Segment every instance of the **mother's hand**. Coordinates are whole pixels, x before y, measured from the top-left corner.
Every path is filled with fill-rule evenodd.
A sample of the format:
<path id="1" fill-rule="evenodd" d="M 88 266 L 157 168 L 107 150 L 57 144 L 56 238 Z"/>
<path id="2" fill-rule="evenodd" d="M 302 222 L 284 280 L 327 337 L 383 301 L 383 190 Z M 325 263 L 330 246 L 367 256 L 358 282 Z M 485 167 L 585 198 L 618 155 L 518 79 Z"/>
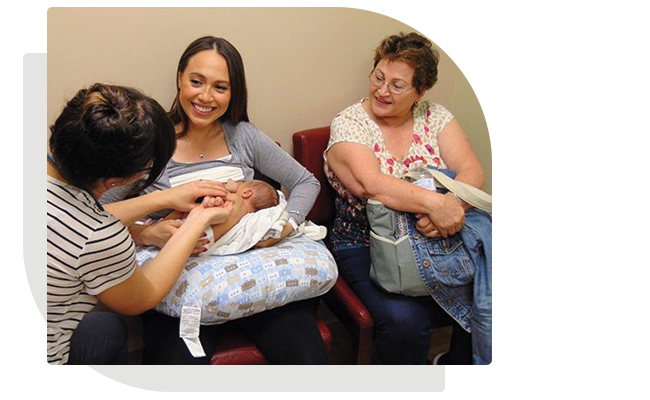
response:
<path id="1" fill-rule="evenodd" d="M 283 230 L 278 238 L 267 238 L 269 239 L 259 241 L 255 246 L 257 248 L 263 248 L 272 246 L 286 238 L 293 230 L 293 226 L 288 222 L 284 226 Z"/>
<path id="2" fill-rule="evenodd" d="M 205 196 L 218 197 L 222 198 L 226 196 L 227 191 L 222 183 L 210 180 L 200 180 L 191 182 L 172 188 L 165 190 L 172 208 L 181 211 L 190 211 L 199 205 L 196 200 Z"/>
<path id="3" fill-rule="evenodd" d="M 146 221 L 142 229 L 138 231 L 138 238 L 137 243 L 148 246 L 152 245 L 161 248 L 166 244 L 169 239 L 178 229 L 183 224 L 182 220 L 184 217 L 183 213 L 175 211 L 156 222 L 150 219 Z"/>

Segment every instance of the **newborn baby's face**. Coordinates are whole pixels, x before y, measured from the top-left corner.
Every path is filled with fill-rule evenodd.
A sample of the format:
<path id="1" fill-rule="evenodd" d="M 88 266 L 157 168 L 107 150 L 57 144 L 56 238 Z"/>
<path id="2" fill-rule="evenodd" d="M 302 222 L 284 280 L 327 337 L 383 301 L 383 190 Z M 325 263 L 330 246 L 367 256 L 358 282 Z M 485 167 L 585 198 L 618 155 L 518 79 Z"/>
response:
<path id="1" fill-rule="evenodd" d="M 241 198 L 238 193 L 227 193 L 225 197 L 225 203 L 230 202 L 233 204 L 237 203 Z"/>

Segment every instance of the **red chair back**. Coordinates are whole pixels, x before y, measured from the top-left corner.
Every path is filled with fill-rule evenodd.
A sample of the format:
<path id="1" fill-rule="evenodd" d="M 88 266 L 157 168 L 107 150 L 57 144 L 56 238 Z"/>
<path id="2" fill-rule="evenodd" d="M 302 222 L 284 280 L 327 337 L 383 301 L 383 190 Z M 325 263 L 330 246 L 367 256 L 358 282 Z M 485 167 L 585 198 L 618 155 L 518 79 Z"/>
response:
<path id="1" fill-rule="evenodd" d="M 335 216 L 334 203 L 334 192 L 326 179 L 323 167 L 324 165 L 323 153 L 327 146 L 330 134 L 330 128 L 328 126 L 300 131 L 293 134 L 294 157 L 319 180 L 321 186 L 321 190 L 311 211 L 307 218 L 316 224 L 329 227 Z"/>

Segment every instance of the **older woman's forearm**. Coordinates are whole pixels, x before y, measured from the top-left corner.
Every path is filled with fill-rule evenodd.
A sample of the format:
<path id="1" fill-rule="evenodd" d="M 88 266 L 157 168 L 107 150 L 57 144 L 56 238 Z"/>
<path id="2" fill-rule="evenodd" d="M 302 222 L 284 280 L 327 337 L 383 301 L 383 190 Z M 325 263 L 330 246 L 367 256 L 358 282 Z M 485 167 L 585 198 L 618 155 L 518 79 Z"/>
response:
<path id="1" fill-rule="evenodd" d="M 478 166 L 473 166 L 457 173 L 455 180 L 468 184 L 479 189 L 483 187 L 485 178 L 484 177 L 484 173 L 482 168 L 479 164 Z M 470 210 L 473 206 L 456 196 L 456 198 L 465 211 Z"/>
<path id="2" fill-rule="evenodd" d="M 481 190 L 485 182 L 485 177 L 483 169 L 480 165 L 474 165 L 463 169 L 465 170 L 456 171 L 457 174 L 455 180 L 463 182 L 468 184 Z"/>
<path id="3" fill-rule="evenodd" d="M 366 194 L 365 198 L 371 198 L 379 201 L 387 207 L 400 211 L 415 213 L 428 214 L 441 204 L 440 194 L 427 189 L 422 188 L 409 182 L 387 175 L 382 174 L 374 179 L 368 180 L 366 186 Z"/>

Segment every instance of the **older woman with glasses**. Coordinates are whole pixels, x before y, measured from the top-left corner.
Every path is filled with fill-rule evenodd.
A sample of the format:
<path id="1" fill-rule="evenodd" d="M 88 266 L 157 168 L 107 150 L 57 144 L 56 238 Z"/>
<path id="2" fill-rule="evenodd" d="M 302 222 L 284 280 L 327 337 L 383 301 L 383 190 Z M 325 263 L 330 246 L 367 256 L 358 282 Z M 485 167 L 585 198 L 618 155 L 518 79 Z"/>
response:
<path id="1" fill-rule="evenodd" d="M 418 160 L 427 165 L 454 170 L 458 180 L 479 188 L 485 183 L 483 170 L 461 126 L 443 106 L 421 100 L 437 79 L 438 57 L 429 40 L 415 33 L 395 35 L 385 38 L 376 50 L 373 69 L 369 78 L 369 95 L 336 116 L 331 125 L 331 137 L 325 153 L 325 172 L 336 193 L 336 218 L 331 233 L 334 253 L 341 273 L 369 309 L 375 321 L 375 345 L 380 357 L 388 364 L 426 364 L 432 331 L 431 317 L 437 306 L 432 297 L 410 297 L 384 292 L 370 280 L 369 227 L 365 210 L 366 200 L 372 198 L 395 210 L 413 213 L 418 217 L 417 230 L 429 237 L 447 237 L 460 231 L 463 226 L 466 210 L 472 207 L 452 195 L 445 195 L 419 187 L 401 179 Z M 471 338 L 455 321 L 451 350 L 446 357 L 450 363 L 471 363 Z"/>

